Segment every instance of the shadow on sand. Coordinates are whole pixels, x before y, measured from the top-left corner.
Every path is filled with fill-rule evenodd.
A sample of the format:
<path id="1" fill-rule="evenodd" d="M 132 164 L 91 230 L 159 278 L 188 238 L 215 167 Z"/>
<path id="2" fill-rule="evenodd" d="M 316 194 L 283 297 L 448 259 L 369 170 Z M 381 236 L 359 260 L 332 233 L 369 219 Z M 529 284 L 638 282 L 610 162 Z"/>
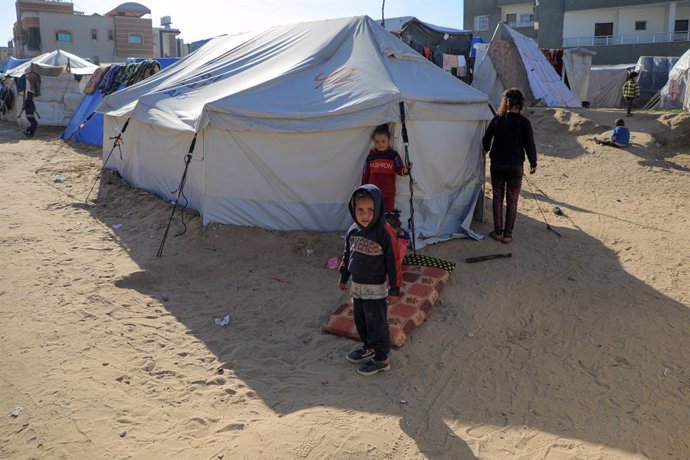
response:
<path id="1" fill-rule="evenodd" d="M 513 258 L 469 265 L 462 263 L 465 257 L 505 251 L 509 248 L 492 241 L 457 240 L 426 248 L 423 253 L 459 263 L 429 320 L 413 333 L 405 347 L 392 353 L 393 371 L 370 378 L 360 378 L 342 357 L 357 343 L 321 332 L 321 326 L 340 299 L 334 273 L 322 267 L 326 259 L 340 253 L 342 243 L 337 234 L 285 233 L 218 225 L 202 227 L 197 213 L 186 211 L 186 234 L 177 214 L 162 258 L 155 258 L 170 211 L 168 204 L 122 184 L 114 172 L 104 173 L 95 203 L 88 208 L 93 217 L 111 226 L 110 216 L 129 214 L 130 219 L 117 236 L 141 270 L 117 280 L 116 287 L 135 290 L 159 303 L 216 356 L 220 365 L 207 379 L 240 379 L 279 417 L 316 407 L 335 408 L 353 414 L 364 412 L 400 417 L 400 428 L 427 458 L 473 459 L 482 439 L 497 439 L 508 430 L 548 433 L 554 444 L 551 453 L 568 455 L 568 442 L 556 443 L 555 438 L 575 439 L 653 458 L 682 458 L 690 452 L 687 419 L 690 408 L 690 375 L 684 365 L 690 356 L 690 314 L 686 306 L 665 296 L 624 270 L 616 253 L 578 229 L 558 228 L 561 239 L 543 230 L 543 222 L 519 216 L 520 236 L 510 247 Z M 398 439 L 391 458 L 405 458 L 404 439 Z M 216 327 L 211 318 L 231 315 L 230 326 Z M 154 223 L 157 238 L 140 238 Z M 647 347 L 648 337 L 654 337 L 659 348 Z M 488 224 L 477 224 L 479 231 L 488 232 Z M 304 256 L 307 248 L 314 250 L 312 258 Z M 516 299 L 510 292 L 529 293 Z M 258 233 L 263 246 L 254 247 Z M 244 273 L 231 278 L 227 273 Z"/>
<path id="2" fill-rule="evenodd" d="M 508 247 L 493 241 L 456 240 L 425 248 L 422 253 L 456 262 L 457 267 L 428 320 L 411 335 L 404 347 L 392 353 L 393 371 L 364 379 L 342 358 L 357 342 L 320 332 L 323 323 L 342 298 L 336 287 L 336 273 L 324 268 L 325 260 L 340 253 L 342 244 L 338 234 L 284 233 L 232 226 L 203 225 L 194 210 L 185 212 L 185 226 L 176 213 L 162 258 L 155 258 L 170 214 L 170 204 L 124 184 L 116 173 L 107 170 L 101 177 L 92 203 L 83 203 L 92 181 L 73 191 L 75 208 L 84 209 L 110 229 L 116 220 L 125 224 L 117 232 L 118 242 L 141 269 L 114 281 L 117 288 L 136 291 L 150 298 L 150 319 L 172 315 L 187 328 L 188 334 L 214 354 L 218 363 L 205 379 L 206 384 L 221 385 L 238 378 L 251 390 L 244 397 L 257 397 L 280 417 L 315 408 L 332 408 L 351 415 L 348 429 L 357 424 L 357 413 L 374 413 L 399 418 L 403 434 L 390 441 L 390 458 L 408 458 L 410 439 L 427 458 L 470 459 L 488 443 L 501 444 L 507 433 L 524 433 L 524 443 L 540 435 L 547 450 L 540 454 L 572 456 L 572 439 L 652 458 L 687 458 L 690 452 L 687 416 L 690 411 L 690 313 L 687 307 L 626 272 L 616 253 L 583 231 L 558 226 L 558 217 L 548 213 L 549 221 L 562 235 L 561 239 L 544 229 L 544 222 L 521 215 L 515 242 Z M 476 264 L 463 264 L 464 258 L 511 250 L 513 257 Z M 583 212 L 593 212 L 536 192 L 547 213 L 553 205 Z M 77 151 L 97 163 L 98 151 L 77 146 Z M 305 446 L 319 441 L 317 428 L 300 440 Z M 60 168 L 37 171 L 50 183 Z M 217 327 L 212 320 L 230 314 L 229 326 Z M 133 324 L 109 323 L 122 336 Z M 584 154 L 576 144 L 566 148 L 570 155 Z M 157 379 L 150 371 L 136 369 L 144 378 Z M 475 223 L 478 231 L 488 233 L 488 223 Z M 151 332 L 151 341 L 159 340 L 160 332 Z M 192 399 L 194 382 L 188 382 Z M 99 169 L 87 172 L 95 178 Z"/>

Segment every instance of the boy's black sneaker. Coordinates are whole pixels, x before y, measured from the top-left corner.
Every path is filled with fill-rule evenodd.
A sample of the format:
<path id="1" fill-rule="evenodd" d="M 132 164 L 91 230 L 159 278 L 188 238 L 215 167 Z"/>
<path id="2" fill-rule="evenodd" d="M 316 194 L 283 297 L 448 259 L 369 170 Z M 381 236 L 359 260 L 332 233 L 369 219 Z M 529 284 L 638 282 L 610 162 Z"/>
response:
<path id="1" fill-rule="evenodd" d="M 346 359 L 349 363 L 358 364 L 363 363 L 369 361 L 374 355 L 374 350 L 362 347 L 347 354 Z"/>
<path id="2" fill-rule="evenodd" d="M 385 361 L 377 361 L 372 359 L 368 362 L 364 364 L 357 369 L 357 373 L 364 376 L 370 376 L 382 372 L 390 370 L 390 364 Z"/>

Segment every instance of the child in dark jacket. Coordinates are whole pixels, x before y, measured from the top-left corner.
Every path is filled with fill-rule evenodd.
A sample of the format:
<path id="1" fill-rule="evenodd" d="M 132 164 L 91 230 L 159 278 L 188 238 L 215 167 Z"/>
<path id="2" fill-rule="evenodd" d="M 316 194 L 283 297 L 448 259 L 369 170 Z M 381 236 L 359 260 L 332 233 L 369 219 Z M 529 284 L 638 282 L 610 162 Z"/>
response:
<path id="1" fill-rule="evenodd" d="M 34 137 L 38 124 L 36 118 L 36 109 L 34 101 L 34 93 L 28 90 L 26 99 L 24 101 L 22 109 L 26 115 L 27 120 L 29 121 L 30 125 L 27 129 L 22 132 L 28 137 Z"/>
<path id="2" fill-rule="evenodd" d="M 384 212 L 388 212 L 392 211 L 395 205 L 396 185 L 396 175 L 407 176 L 409 172 L 398 152 L 393 149 L 390 144 L 391 135 L 387 125 L 383 124 L 376 127 L 372 135 L 372 140 L 375 146 L 370 151 L 365 161 L 361 183 L 363 185 L 369 183 L 376 185 L 381 191 L 383 198 Z"/>
<path id="3" fill-rule="evenodd" d="M 345 359 L 354 364 L 362 364 L 356 372 L 366 376 L 389 370 L 390 335 L 387 313 L 387 303 L 396 303 L 400 294 L 397 278 L 393 241 L 385 225 L 382 194 L 377 186 L 370 184 L 366 184 L 356 189 L 352 195 L 348 207 L 355 223 L 350 228 L 347 233 L 344 254 L 340 270 L 339 288 L 343 291 L 347 291 L 347 283 L 351 277 L 350 294 L 353 298 L 354 320 L 357 331 L 363 343 L 362 347 L 349 353 Z M 388 279 L 388 289 L 385 283 Z"/>

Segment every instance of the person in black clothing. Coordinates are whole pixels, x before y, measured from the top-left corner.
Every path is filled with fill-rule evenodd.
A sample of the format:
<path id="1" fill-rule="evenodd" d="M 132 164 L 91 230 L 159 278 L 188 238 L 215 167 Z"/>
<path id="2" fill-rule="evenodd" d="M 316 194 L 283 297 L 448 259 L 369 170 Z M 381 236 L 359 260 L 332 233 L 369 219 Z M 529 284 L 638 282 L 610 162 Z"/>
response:
<path id="1" fill-rule="evenodd" d="M 22 132 L 28 137 L 34 137 L 38 124 L 36 118 L 36 109 L 34 101 L 34 93 L 28 90 L 26 99 L 24 101 L 22 109 L 25 114 L 28 121 L 29 121 L 30 125 L 27 129 Z"/>
<path id="2" fill-rule="evenodd" d="M 354 319 L 356 329 L 363 343 L 362 347 L 353 351 L 346 355 L 346 360 L 354 364 L 362 364 L 357 370 L 358 374 L 366 376 L 389 370 L 390 337 L 387 310 L 387 304 L 397 302 L 400 294 L 397 278 L 393 241 L 385 225 L 386 221 L 383 210 L 383 196 L 379 188 L 372 184 L 365 184 L 355 190 L 351 197 L 348 207 L 355 223 L 350 228 L 347 233 L 343 258 L 340 268 L 339 290 L 347 292 L 347 282 L 351 278 L 349 293 L 353 297 Z"/>
<path id="3" fill-rule="evenodd" d="M 492 238 L 506 244 L 512 241 L 513 230 L 517 214 L 517 205 L 524 173 L 523 166 L 526 154 L 530 165 L 530 174 L 534 174 L 537 169 L 537 161 L 535 144 L 531 124 L 528 119 L 521 114 L 524 104 L 524 98 L 520 90 L 516 88 L 510 88 L 504 92 L 496 115 L 489 125 L 483 137 L 483 143 L 484 155 L 488 152 L 491 162 L 490 170 L 493 193 L 493 207 L 494 229 L 490 234 Z M 503 207 L 504 195 L 506 203 L 505 225 L 503 221 Z"/>

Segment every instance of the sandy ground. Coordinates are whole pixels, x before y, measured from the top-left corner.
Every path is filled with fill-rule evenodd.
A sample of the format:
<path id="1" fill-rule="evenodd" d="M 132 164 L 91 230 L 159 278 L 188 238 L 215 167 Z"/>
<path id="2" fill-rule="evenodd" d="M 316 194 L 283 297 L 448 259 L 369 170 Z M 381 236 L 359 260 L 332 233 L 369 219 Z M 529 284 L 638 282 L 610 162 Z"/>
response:
<path id="1" fill-rule="evenodd" d="M 335 273 L 324 268 L 324 262 L 342 251 L 338 234 L 283 233 L 221 225 L 202 226 L 195 212 L 185 212 L 186 233 L 177 213 L 162 257 L 156 257 L 172 205 L 123 183 L 116 174 L 107 171 L 95 182 L 100 166 L 99 149 L 60 142 L 58 129 L 40 129 L 38 138 L 26 140 L 9 121 L 0 125 L 0 458 L 364 459 L 549 459 L 690 458 L 690 149 L 690 115 L 674 113 L 637 114 L 627 120 L 635 144 L 625 150 L 595 145 L 590 139 L 611 130 L 617 111 L 530 109 L 540 157 L 539 171 L 523 189 L 514 241 L 509 247 L 494 241 L 456 240 L 425 248 L 422 253 L 457 262 L 457 267 L 429 318 L 392 357 L 392 371 L 365 379 L 342 359 L 356 342 L 321 332 L 321 325 L 341 300 Z M 466 257 L 509 251 L 514 257 L 467 265 Z M 488 222 L 476 222 L 473 228 L 486 234 L 490 229 L 490 202 L 486 203 Z M 213 322 L 227 314 L 231 322 L 223 328 Z"/>

